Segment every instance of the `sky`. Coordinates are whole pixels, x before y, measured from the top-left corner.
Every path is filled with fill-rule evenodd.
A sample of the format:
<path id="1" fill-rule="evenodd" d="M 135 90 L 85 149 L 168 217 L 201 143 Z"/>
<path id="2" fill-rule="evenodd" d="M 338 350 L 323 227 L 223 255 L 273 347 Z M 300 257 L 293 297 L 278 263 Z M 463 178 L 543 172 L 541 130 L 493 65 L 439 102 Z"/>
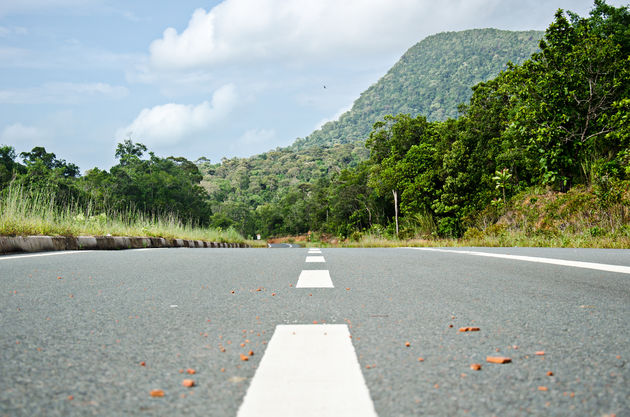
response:
<path id="1" fill-rule="evenodd" d="M 558 7 L 585 16 L 592 7 L 592 0 L 295 0 L 178 0 L 0 0 L 0 145 L 12 145 L 18 153 L 40 146 L 85 170 L 96 167 L 108 169 L 115 164 L 115 145 L 127 139 L 142 143 L 159 156 L 183 156 L 193 161 L 203 156 L 216 163 L 224 157 L 245 157 L 288 145 L 350 109 L 355 98 L 387 72 L 406 50 L 426 37 L 439 32 L 491 27 L 510 30 L 545 30 Z M 628 5 L 626 0 L 608 0 L 608 5 Z"/>

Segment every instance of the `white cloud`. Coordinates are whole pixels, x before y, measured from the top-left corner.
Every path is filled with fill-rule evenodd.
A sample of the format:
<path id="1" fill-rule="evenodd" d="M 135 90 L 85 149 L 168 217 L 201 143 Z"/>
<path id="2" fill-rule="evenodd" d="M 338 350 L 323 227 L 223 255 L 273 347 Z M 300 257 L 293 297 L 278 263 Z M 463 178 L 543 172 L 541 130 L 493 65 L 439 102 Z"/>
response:
<path id="1" fill-rule="evenodd" d="M 51 103 L 64 104 L 76 103 L 85 101 L 95 97 L 101 98 L 118 99 L 125 97 L 130 93 L 125 86 L 115 86 L 105 83 L 80 83 L 56 82 L 54 83 L 46 83 L 39 87 L 29 88 L 0 90 L 0 103 L 19 104 Z"/>
<path id="2" fill-rule="evenodd" d="M 217 90 L 213 95 L 211 102 L 205 101 L 198 105 L 189 105 L 170 103 L 143 109 L 131 124 L 124 128 L 118 129 L 116 133 L 117 140 L 130 136 L 134 139 L 147 145 L 154 146 L 174 145 L 185 140 L 191 136 L 195 136 L 206 131 L 214 124 L 227 117 L 238 101 L 235 88 L 231 83 Z"/>
<path id="3" fill-rule="evenodd" d="M 555 0 L 547 2 L 535 0 L 449 0 L 440 2 L 432 0 L 225 0 L 208 11 L 201 9 L 195 10 L 185 29 L 180 32 L 171 27 L 164 31 L 162 37 L 153 41 L 149 46 L 151 68 L 160 71 L 214 69 L 227 65 L 237 65 L 267 62 L 279 62 L 285 65 L 299 65 L 364 59 L 384 54 L 400 53 L 427 36 L 439 32 L 491 26 L 515 30 L 544 29 L 552 19 L 557 7 L 586 13 L 592 6 L 592 0 Z"/>
<path id="4" fill-rule="evenodd" d="M 8 145 L 15 145 L 24 143 L 28 144 L 41 141 L 47 138 L 48 134 L 44 129 L 38 127 L 25 125 L 16 122 L 15 124 L 9 125 L 4 128 L 0 134 L 0 143 Z"/>
<path id="5" fill-rule="evenodd" d="M 267 142 L 271 141 L 276 138 L 276 131 L 273 129 L 249 129 L 240 137 L 239 142 L 245 145 L 256 145 L 263 144 Z"/>
<path id="6" fill-rule="evenodd" d="M 327 59 L 410 46 L 437 28 L 454 24 L 471 13 L 477 14 L 495 6 L 499 0 L 453 0 L 446 4 L 442 2 L 410 0 L 317 0 L 226 0 L 209 11 L 198 9 L 193 13 L 186 29 L 179 33 L 173 28 L 166 29 L 161 37 L 150 44 L 151 61 L 154 67 L 162 69 L 189 69 L 234 63 L 284 59 L 288 62 L 306 62 L 316 59 Z M 459 13 L 450 13 L 455 8 Z"/>

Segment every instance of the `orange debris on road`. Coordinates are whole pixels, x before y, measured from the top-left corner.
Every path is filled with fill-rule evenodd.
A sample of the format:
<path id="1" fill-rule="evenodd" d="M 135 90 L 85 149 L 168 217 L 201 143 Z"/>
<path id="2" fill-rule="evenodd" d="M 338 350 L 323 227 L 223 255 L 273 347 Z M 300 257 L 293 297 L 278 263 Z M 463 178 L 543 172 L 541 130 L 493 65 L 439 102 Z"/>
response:
<path id="1" fill-rule="evenodd" d="M 498 357 L 488 356 L 487 355 L 486 361 L 489 363 L 495 363 L 500 364 L 511 363 L 511 358 L 505 357 L 496 356 Z"/>
<path id="2" fill-rule="evenodd" d="M 165 394 L 163 390 L 159 389 L 155 389 L 150 392 L 151 397 L 164 397 Z"/>
<path id="3" fill-rule="evenodd" d="M 480 331 L 480 328 L 478 327 L 461 327 L 460 329 L 459 327 L 459 332 L 469 332 Z"/>

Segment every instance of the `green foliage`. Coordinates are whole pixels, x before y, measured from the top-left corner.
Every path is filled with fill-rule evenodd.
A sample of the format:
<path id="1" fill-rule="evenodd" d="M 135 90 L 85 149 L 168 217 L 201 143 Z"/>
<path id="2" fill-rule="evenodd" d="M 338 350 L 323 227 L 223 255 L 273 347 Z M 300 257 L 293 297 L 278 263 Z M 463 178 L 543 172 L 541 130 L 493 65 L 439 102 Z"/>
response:
<path id="1" fill-rule="evenodd" d="M 148 159 L 142 159 L 147 146 L 127 140 L 117 146 L 116 156 L 121 161 L 108 172 L 96 168 L 89 170 L 82 177 L 76 165 L 57 158 L 55 154 L 48 152 L 42 147 L 35 147 L 29 152 L 20 153 L 24 165 L 17 162 L 14 148 L 7 146 L 0 147 L 0 191 L 13 185 L 37 193 L 43 193 L 54 197 L 53 205 L 60 207 L 74 207 L 92 210 L 102 213 L 112 211 L 119 212 L 138 211 L 149 216 L 169 215 L 191 224 L 208 225 L 212 214 L 210 206 L 206 200 L 208 195 L 200 183 L 203 177 L 196 164 L 180 157 L 159 158 L 150 151 Z M 101 217 L 88 217 L 82 220 L 80 212 L 75 221 L 81 223 L 93 223 Z"/>
<path id="2" fill-rule="evenodd" d="M 368 136 L 372 125 L 387 115 L 396 114 L 424 115 L 429 121 L 439 121 L 458 117 L 458 105 L 468 101 L 471 96 L 470 88 L 480 82 L 493 78 L 506 68 L 508 62 L 521 63 L 539 48 L 537 43 L 543 33 L 536 31 L 516 32 L 493 29 L 474 29 L 460 32 L 447 32 L 430 36 L 410 48 L 390 70 L 376 83 L 370 87 L 355 101 L 351 110 L 343 114 L 339 120 L 327 123 L 304 139 L 297 140 L 291 148 L 300 149 L 307 147 L 362 141 Z"/>
<path id="3" fill-rule="evenodd" d="M 566 191 L 578 186 L 594 188 L 598 204 L 592 207 L 593 199 L 584 194 L 555 209 L 558 214 L 584 210 L 587 204 L 602 217 L 622 220 L 607 222 L 609 228 L 622 230 L 628 203 L 623 197 L 630 170 L 629 100 L 630 76 L 627 7 L 615 8 L 597 1 L 589 19 L 559 11 L 540 42 L 540 50 L 520 65 L 511 64 L 495 78 L 475 85 L 468 104 L 459 106 L 460 119 L 428 121 L 435 117 L 427 110 L 428 118 L 411 114 L 385 115 L 374 123 L 366 143 L 371 155 L 367 162 L 333 175 L 325 188 L 311 187 L 309 191 L 319 193 L 318 201 L 328 203 L 326 222 L 319 217 L 308 226 L 356 240 L 373 229 L 384 235 L 404 237 L 435 235 L 457 238 L 482 219 L 484 234 L 500 240 L 508 233 L 507 226 L 495 223 L 508 214 L 511 195 L 533 186 L 548 186 L 557 191 Z M 309 143 L 332 143 L 345 141 L 324 136 L 326 129 L 338 128 L 330 124 L 304 141 L 298 141 L 294 148 L 301 149 Z M 341 125 L 360 108 L 361 99 L 373 94 L 373 87 L 358 100 L 351 113 L 340 118 Z M 382 89 L 400 68 L 396 67 L 377 85 Z M 536 227 L 545 235 L 555 232 L 544 221 Z M 398 230 L 397 199 L 402 214 L 400 235 Z M 405 92 L 409 102 L 415 102 L 413 93 Z M 392 103 L 399 103 L 395 95 L 387 94 Z M 410 61 L 408 55 L 401 60 L 400 66 Z M 282 201 L 276 206 L 282 214 Z M 372 218 L 365 222 L 366 211 Z M 551 222 L 556 227 L 563 228 L 562 224 Z M 606 227 L 606 221 L 596 227 Z M 352 131 L 344 137 L 352 138 Z"/>
<path id="4" fill-rule="evenodd" d="M 587 183 L 589 179 L 583 168 L 601 159 L 606 159 L 622 150 L 619 142 L 610 140 L 608 134 L 614 131 L 614 104 L 630 93 L 630 67 L 628 63 L 628 55 L 623 52 L 626 47 L 616 43 L 613 36 L 603 36 L 605 24 L 574 17 L 572 24 L 561 11 L 557 12 L 555 21 L 551 24 L 540 44 L 541 52 L 534 55 L 520 67 L 511 69 L 503 88 L 511 95 L 515 113 L 510 130 L 517 146 L 525 147 L 531 154 L 538 154 L 537 180 L 566 191 L 574 183 Z"/>
<path id="5" fill-rule="evenodd" d="M 202 228 L 189 223 L 182 222 L 174 213 L 167 213 L 157 216 L 130 209 L 123 211 L 112 210 L 98 213 L 95 211 L 96 203 L 83 206 L 78 204 L 60 205 L 55 202 L 58 200 L 53 191 L 29 188 L 13 183 L 0 192 L 0 235 L 67 235 L 72 236 L 89 235 L 136 236 L 175 238 L 221 242 L 243 242 L 244 238 L 232 229 L 222 231 L 209 228 Z"/>
<path id="6" fill-rule="evenodd" d="M 345 237 L 356 231 L 362 231 L 378 224 L 387 224 L 394 215 L 393 195 L 394 183 L 398 187 L 401 214 L 431 211 L 441 179 L 435 171 L 442 162 L 438 156 L 450 146 L 437 138 L 440 133 L 427 133 L 422 140 L 415 138 L 426 130 L 454 131 L 452 121 L 442 125 L 428 122 L 457 116 L 459 103 L 470 99 L 473 84 L 493 77 L 506 67 L 508 61 L 520 63 L 536 51 L 541 32 L 513 32 L 485 29 L 435 35 L 424 40 L 411 48 L 389 72 L 357 99 L 352 110 L 335 122 L 328 123 L 305 139 L 298 139 L 292 146 L 244 159 L 223 159 L 219 165 L 199 160 L 199 166 L 204 175 L 203 185 L 209 193 L 213 211 L 234 219 L 239 218 L 235 225 L 244 234 L 269 236 L 298 233 L 317 230 Z M 391 128 L 395 139 L 391 144 L 385 136 Z M 396 157 L 389 157 L 390 146 L 396 146 Z M 363 165 L 372 151 L 372 164 Z M 406 152 L 415 146 L 419 146 L 408 157 Z M 385 116 L 408 112 L 407 116 Z M 369 136 L 369 149 L 363 143 Z M 376 130 L 370 134 L 371 128 L 376 122 Z"/>

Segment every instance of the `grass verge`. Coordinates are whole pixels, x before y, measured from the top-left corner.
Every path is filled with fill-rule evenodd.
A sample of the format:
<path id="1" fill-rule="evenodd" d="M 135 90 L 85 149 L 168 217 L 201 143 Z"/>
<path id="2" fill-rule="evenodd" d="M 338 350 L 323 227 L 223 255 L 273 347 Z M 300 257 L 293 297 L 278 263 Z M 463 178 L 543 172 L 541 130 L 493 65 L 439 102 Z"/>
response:
<path id="1" fill-rule="evenodd" d="M 236 231 L 232 229 L 222 230 L 196 226 L 182 221 L 173 214 L 159 215 L 147 215 L 135 210 L 129 210 L 125 212 L 94 212 L 92 207 L 82 208 L 75 204 L 69 204 L 61 207 L 55 203 L 55 194 L 42 191 L 31 191 L 18 186 L 11 186 L 0 195 L 0 235 L 15 236 L 41 235 L 58 236 L 101 235 L 159 237 L 172 239 L 176 238 L 214 242 L 239 243 L 249 243 Z"/>
<path id="2" fill-rule="evenodd" d="M 340 247 L 363 248 L 390 247 L 549 247 L 578 248 L 603 248 L 626 249 L 630 248 L 630 237 L 594 237 L 587 234 L 579 235 L 538 236 L 529 236 L 525 233 L 515 232 L 510 232 L 499 236 L 486 236 L 475 238 L 447 239 L 415 239 L 403 240 L 389 239 L 373 236 L 365 236 L 357 241 L 345 241 L 336 243 L 322 242 L 309 242 L 308 246 L 321 247 Z"/>

